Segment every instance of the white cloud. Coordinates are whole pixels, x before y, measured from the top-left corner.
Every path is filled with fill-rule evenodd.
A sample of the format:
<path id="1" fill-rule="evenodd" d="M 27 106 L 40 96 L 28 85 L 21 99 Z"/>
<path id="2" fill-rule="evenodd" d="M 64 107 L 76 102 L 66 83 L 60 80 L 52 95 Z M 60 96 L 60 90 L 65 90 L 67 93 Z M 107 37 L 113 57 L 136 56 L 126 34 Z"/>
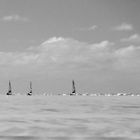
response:
<path id="1" fill-rule="evenodd" d="M 28 72 L 30 71 L 34 73 L 37 71 L 44 72 L 48 71 L 49 70 L 52 74 L 55 70 L 56 72 L 65 70 L 66 71 L 73 71 L 75 72 L 81 70 L 103 71 L 105 70 L 126 71 L 131 71 L 140 70 L 140 47 L 138 46 L 130 46 L 122 48 L 118 48 L 114 47 L 114 43 L 107 40 L 97 43 L 89 44 L 85 42 L 80 42 L 80 41 L 68 38 L 56 37 L 54 37 L 49 39 L 36 48 L 32 48 L 32 50 L 27 50 L 24 52 L 0 52 L 0 65 L 1 67 L 5 67 L 9 69 L 13 68 L 17 71 L 19 70 L 24 72 Z"/>
<path id="2" fill-rule="evenodd" d="M 99 27 L 96 25 L 94 25 L 90 27 L 85 28 L 87 27 L 83 28 L 80 28 L 77 30 L 82 31 L 93 31 L 97 29 Z"/>
<path id="3" fill-rule="evenodd" d="M 98 26 L 96 25 L 94 25 L 90 27 L 89 26 L 88 30 L 94 30 L 98 28 Z"/>
<path id="4" fill-rule="evenodd" d="M 107 58 L 103 57 L 105 53 L 107 54 L 110 46 L 114 45 L 113 43 L 106 40 L 99 43 L 90 44 L 72 39 L 68 38 L 57 37 L 53 37 L 44 42 L 39 46 L 35 48 L 30 49 L 25 52 L 0 52 L 0 65 L 13 66 L 15 67 L 20 66 L 27 66 L 32 67 L 33 64 L 37 66 L 39 69 L 40 65 L 48 67 L 48 68 L 57 67 L 62 68 L 60 67 L 78 68 L 79 66 L 84 68 L 85 65 L 91 66 L 95 64 L 97 67 L 97 64 L 93 62 L 95 61 L 95 60 L 99 62 L 99 61 L 104 62 Z"/>
<path id="5" fill-rule="evenodd" d="M 107 69 L 110 70 L 110 69 L 124 71 L 135 71 L 134 69 L 140 70 L 140 47 L 138 46 L 130 46 L 122 48 L 115 48 L 114 45 L 116 44 L 107 40 L 96 43 L 90 44 L 72 39 L 66 38 L 55 38 L 55 42 L 51 43 L 43 43 L 38 49 L 40 52 L 40 59 L 39 57 L 40 62 L 45 63 L 47 59 L 48 60 L 47 64 L 48 63 L 52 66 L 53 66 L 61 68 L 61 67 L 71 69 L 84 69 L 95 70 L 95 71 Z M 52 39 L 54 38 L 50 39 L 48 40 L 54 40 Z"/>
<path id="6" fill-rule="evenodd" d="M 7 15 L 9 16 L 5 16 L 1 18 L 2 21 L 9 22 L 13 21 L 14 22 L 19 21 L 24 22 L 28 22 L 30 20 L 28 18 L 17 15 Z"/>
<path id="7" fill-rule="evenodd" d="M 0 65 L 9 66 L 7 65 L 12 66 L 22 65 L 31 64 L 33 63 L 37 60 L 38 54 L 36 54 L 28 52 L 22 52 L 24 53 L 18 52 L 0 52 Z"/>
<path id="8" fill-rule="evenodd" d="M 114 45 L 114 43 L 112 42 L 108 42 L 110 41 L 107 40 L 103 41 L 99 43 L 92 44 L 92 48 L 94 49 L 99 48 L 97 49 L 102 48 L 106 48 L 106 47 Z"/>
<path id="9" fill-rule="evenodd" d="M 49 43 L 53 43 L 61 41 L 64 41 L 64 38 L 60 37 L 56 38 L 58 37 L 53 37 L 49 39 L 41 44 L 42 45 L 48 44 Z"/>
<path id="10" fill-rule="evenodd" d="M 130 37 L 121 39 L 121 42 L 131 42 L 135 43 L 140 42 L 140 35 L 139 34 L 136 34 L 132 35 Z"/>
<path id="11" fill-rule="evenodd" d="M 117 60 L 114 64 L 115 68 L 119 70 L 125 70 L 127 73 L 128 71 L 137 72 L 135 71 L 139 72 L 140 68 L 140 46 L 129 46 L 124 48 L 123 48 L 115 51 L 114 55 L 116 56 Z"/>
<path id="12" fill-rule="evenodd" d="M 122 24 L 113 28 L 114 30 L 119 31 L 132 31 L 133 30 L 133 26 L 130 24 L 126 23 L 122 23 Z"/>

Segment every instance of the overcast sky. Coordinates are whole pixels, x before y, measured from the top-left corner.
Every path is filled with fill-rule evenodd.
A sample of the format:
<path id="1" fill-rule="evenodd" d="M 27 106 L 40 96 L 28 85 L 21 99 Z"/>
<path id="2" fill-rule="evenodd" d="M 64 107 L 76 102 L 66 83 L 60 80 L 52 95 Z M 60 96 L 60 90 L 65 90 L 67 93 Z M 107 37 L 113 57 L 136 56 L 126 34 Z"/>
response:
<path id="1" fill-rule="evenodd" d="M 8 88 L 8 80 L 11 80 L 14 93 L 15 92 L 27 93 L 29 86 L 29 81 L 33 81 L 33 89 L 34 93 L 45 93 L 43 92 L 51 93 L 69 93 L 71 90 L 71 81 L 74 79 L 76 83 L 77 91 L 80 92 L 88 92 L 92 93 L 99 92 L 140 92 L 140 13 L 140 0 L 0 0 L 0 92 L 5 93 Z"/>

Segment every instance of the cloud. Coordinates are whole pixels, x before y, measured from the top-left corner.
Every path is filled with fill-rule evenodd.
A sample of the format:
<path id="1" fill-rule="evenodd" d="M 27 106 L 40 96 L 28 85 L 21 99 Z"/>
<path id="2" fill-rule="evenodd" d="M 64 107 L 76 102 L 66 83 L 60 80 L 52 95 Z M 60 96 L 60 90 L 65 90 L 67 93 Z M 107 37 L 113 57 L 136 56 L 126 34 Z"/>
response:
<path id="1" fill-rule="evenodd" d="M 126 72 L 130 71 L 133 72 L 137 72 L 135 71 L 139 72 L 140 68 L 140 46 L 135 46 L 131 45 L 133 46 L 129 46 L 115 51 L 115 53 L 117 60 L 114 64 L 115 68 L 118 70 L 125 70 Z"/>
<path id="2" fill-rule="evenodd" d="M 109 47 L 110 47 L 115 44 L 114 43 L 107 41 L 103 41 L 99 43 L 89 44 L 85 42 L 80 42 L 80 41 L 68 38 L 57 37 L 53 37 L 45 41 L 39 46 L 37 48 L 33 48 L 29 49 L 24 52 L 0 52 L 0 65 L 5 66 L 10 66 L 14 67 L 23 66 L 31 67 L 34 65 L 37 69 L 41 66 L 45 67 L 46 68 L 58 69 L 63 67 L 64 68 L 75 69 L 80 67 L 83 69 L 86 65 L 92 67 L 92 65 L 96 65 L 97 67 L 97 63 L 98 62 L 94 63 L 95 60 L 99 62 L 99 61 L 103 63 L 108 58 L 104 57 L 103 57 L 106 52 L 106 56 L 107 55 Z"/>
<path id="3" fill-rule="evenodd" d="M 24 22 L 28 22 L 30 20 L 28 18 L 17 15 L 8 15 L 10 16 L 5 16 L 1 18 L 2 21 L 9 22 L 15 22 L 19 21 Z"/>
<path id="4" fill-rule="evenodd" d="M 22 65 L 31 64 L 35 62 L 37 60 L 38 54 L 33 53 L 29 52 L 21 52 L 23 53 L 19 52 L 0 52 L 0 65 L 5 66 L 13 66 Z"/>
<path id="5" fill-rule="evenodd" d="M 140 35 L 139 34 L 136 34 L 132 35 L 130 37 L 121 39 L 121 42 L 129 42 L 136 43 L 140 43 Z"/>
<path id="6" fill-rule="evenodd" d="M 42 44 L 39 49 L 42 53 L 46 53 L 45 54 L 41 56 L 46 57 L 46 59 L 57 65 L 55 66 L 61 66 L 65 67 L 66 66 L 70 68 L 78 68 L 79 66 L 84 68 L 86 64 L 91 66 L 95 64 L 93 64 L 94 59 L 98 60 L 99 61 L 105 61 L 106 58 L 104 58 L 103 59 L 102 54 L 106 52 L 110 46 L 114 45 L 114 43 L 107 41 L 103 41 L 99 43 L 90 44 L 83 42 L 78 41 L 73 39 L 65 38 L 52 38 L 42 43 Z M 98 59 L 98 57 L 102 58 L 102 60 Z M 45 59 L 41 59 L 41 61 L 43 60 Z M 53 39 L 53 44 L 52 42 Z M 51 39 L 51 43 L 50 41 Z M 47 56 L 46 54 L 47 52 Z"/>
<path id="7" fill-rule="evenodd" d="M 66 40 L 64 38 L 60 37 L 56 38 L 58 37 L 53 37 L 49 39 L 41 44 L 41 45 L 45 45 L 46 44 L 58 42 Z"/>
<path id="8" fill-rule="evenodd" d="M 113 28 L 113 30 L 120 31 L 132 31 L 133 30 L 133 26 L 130 24 L 126 23 L 122 23 L 122 24 Z"/>
<path id="9" fill-rule="evenodd" d="M 114 45 L 114 43 L 112 42 L 108 42 L 110 41 L 107 40 L 103 41 L 99 43 L 92 44 L 92 48 L 94 49 L 99 48 L 106 48 L 106 47 Z"/>
<path id="10" fill-rule="evenodd" d="M 99 27 L 97 25 L 93 25 L 93 26 L 85 28 L 80 28 L 77 30 L 82 31 L 93 31 L 97 29 Z"/>
<path id="11" fill-rule="evenodd" d="M 0 67 L 8 70 L 13 69 L 18 73 L 31 73 L 29 74 L 38 73 L 46 73 L 46 72 L 53 75 L 54 73 L 73 72 L 85 71 L 91 71 L 95 72 L 104 71 L 121 71 L 130 72 L 139 71 L 140 69 L 140 46 L 129 46 L 121 48 L 115 47 L 115 43 L 111 42 L 107 40 L 96 43 L 90 44 L 86 42 L 82 42 L 71 38 L 55 37 L 54 37 L 47 40 L 42 43 L 37 47 L 33 47 L 30 49 L 24 51 L 26 52 L 0 52 Z"/>
<path id="12" fill-rule="evenodd" d="M 88 30 L 94 30 L 98 28 L 98 26 L 96 25 L 94 25 L 90 27 L 89 26 Z"/>

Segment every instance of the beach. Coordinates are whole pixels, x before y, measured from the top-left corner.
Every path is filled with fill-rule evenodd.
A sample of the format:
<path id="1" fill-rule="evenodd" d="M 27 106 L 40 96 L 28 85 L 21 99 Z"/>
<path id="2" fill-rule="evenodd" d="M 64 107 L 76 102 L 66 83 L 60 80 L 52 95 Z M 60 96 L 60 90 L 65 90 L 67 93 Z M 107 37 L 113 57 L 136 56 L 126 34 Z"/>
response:
<path id="1" fill-rule="evenodd" d="M 42 95 L 28 96 L 20 95 L 10 96 L 0 95 L 0 139 L 3 140 L 140 140 L 140 97 L 122 96 L 109 97 L 101 96 L 97 97 L 85 96 L 40 96 Z"/>

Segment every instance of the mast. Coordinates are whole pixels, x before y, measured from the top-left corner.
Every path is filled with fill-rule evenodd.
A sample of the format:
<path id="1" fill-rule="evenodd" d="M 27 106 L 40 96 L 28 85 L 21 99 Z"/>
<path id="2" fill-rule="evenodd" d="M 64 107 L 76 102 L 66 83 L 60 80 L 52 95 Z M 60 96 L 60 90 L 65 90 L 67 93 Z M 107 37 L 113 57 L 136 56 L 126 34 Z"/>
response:
<path id="1" fill-rule="evenodd" d="M 8 95 L 12 95 L 12 92 L 11 83 L 9 79 L 9 88 L 7 94 Z"/>

